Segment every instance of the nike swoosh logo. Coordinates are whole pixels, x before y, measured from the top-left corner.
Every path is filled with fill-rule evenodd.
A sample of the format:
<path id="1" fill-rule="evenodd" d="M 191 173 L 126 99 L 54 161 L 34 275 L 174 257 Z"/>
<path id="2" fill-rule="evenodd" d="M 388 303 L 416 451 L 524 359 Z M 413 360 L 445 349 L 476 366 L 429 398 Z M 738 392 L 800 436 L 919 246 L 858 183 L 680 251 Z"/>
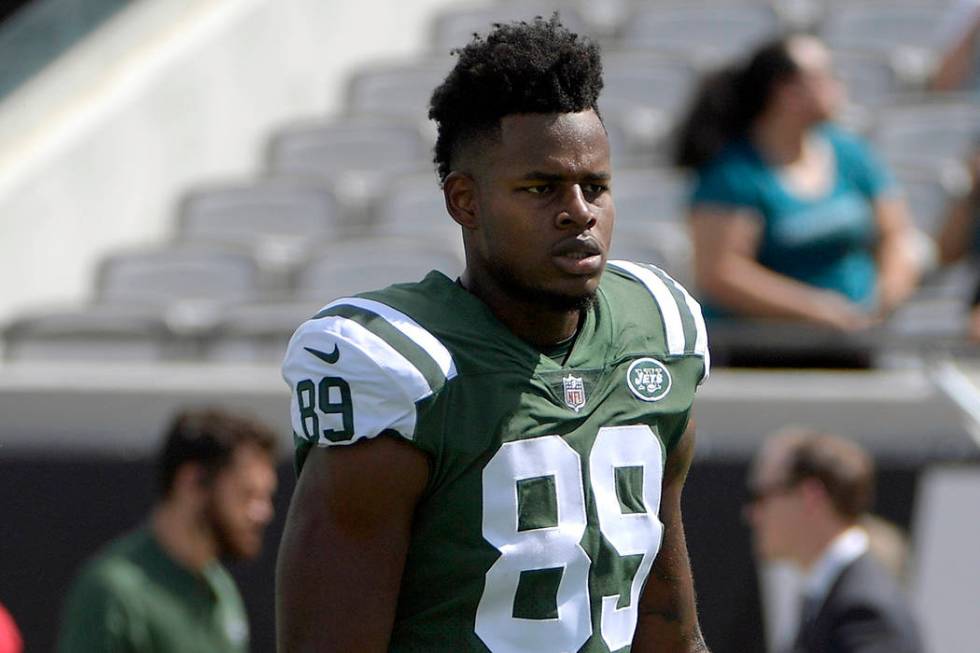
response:
<path id="1" fill-rule="evenodd" d="M 340 354 L 338 345 L 335 342 L 333 352 L 328 353 L 308 347 L 303 347 L 306 351 L 328 364 L 335 364 L 339 359 Z"/>

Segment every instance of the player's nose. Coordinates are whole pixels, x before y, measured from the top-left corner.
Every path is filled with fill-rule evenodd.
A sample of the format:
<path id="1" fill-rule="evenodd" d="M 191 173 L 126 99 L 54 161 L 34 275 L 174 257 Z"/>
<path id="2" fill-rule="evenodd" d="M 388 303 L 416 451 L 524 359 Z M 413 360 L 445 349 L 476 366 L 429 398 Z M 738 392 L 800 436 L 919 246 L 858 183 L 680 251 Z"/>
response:
<path id="1" fill-rule="evenodd" d="M 576 227 L 583 230 L 591 229 L 596 224 L 596 218 L 579 184 L 571 184 L 562 196 L 562 201 L 556 219 L 556 224 L 560 228 Z"/>

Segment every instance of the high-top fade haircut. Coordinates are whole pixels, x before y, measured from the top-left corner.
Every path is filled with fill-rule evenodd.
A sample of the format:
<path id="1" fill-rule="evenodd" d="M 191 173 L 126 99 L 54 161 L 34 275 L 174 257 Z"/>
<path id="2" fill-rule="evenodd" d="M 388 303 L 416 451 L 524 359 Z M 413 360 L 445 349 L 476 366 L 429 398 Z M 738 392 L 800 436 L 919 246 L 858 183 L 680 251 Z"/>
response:
<path id="1" fill-rule="evenodd" d="M 438 132 L 434 159 L 441 184 L 452 171 L 462 149 L 475 140 L 495 136 L 499 131 L 501 119 L 507 115 L 527 113 L 573 113 L 591 109 L 598 113 L 597 100 L 603 85 L 600 56 L 597 44 L 567 30 L 560 22 L 557 12 L 549 19 L 536 18 L 530 22 L 495 24 L 493 29 L 485 38 L 478 35 L 465 47 L 452 52 L 458 56 L 458 61 L 443 83 L 435 89 L 430 102 L 429 118 L 437 122 Z"/>

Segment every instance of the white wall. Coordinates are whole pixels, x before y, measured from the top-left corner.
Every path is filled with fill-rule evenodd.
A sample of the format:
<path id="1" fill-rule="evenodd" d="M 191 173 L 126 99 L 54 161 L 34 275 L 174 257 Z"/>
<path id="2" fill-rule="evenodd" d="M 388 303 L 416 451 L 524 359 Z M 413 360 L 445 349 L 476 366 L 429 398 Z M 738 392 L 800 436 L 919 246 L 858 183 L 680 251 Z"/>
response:
<path id="1" fill-rule="evenodd" d="M 189 185 L 251 174 L 259 168 L 263 140 L 271 128 L 290 118 L 322 114 L 337 108 L 350 67 L 367 61 L 402 57 L 423 51 L 428 23 L 434 12 L 459 0 L 146 0 L 132 5 L 0 105 L 0 322 L 27 308 L 88 299 L 97 260 L 110 249 L 159 241 L 170 233 L 173 202 Z"/>

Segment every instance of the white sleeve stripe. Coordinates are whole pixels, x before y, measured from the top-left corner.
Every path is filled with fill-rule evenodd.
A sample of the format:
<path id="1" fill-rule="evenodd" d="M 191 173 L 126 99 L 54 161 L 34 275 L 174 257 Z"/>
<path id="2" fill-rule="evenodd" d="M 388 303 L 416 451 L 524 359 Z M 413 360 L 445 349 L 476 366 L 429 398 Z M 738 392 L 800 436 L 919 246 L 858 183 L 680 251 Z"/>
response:
<path id="1" fill-rule="evenodd" d="M 641 281 L 654 297 L 660 309 L 664 324 L 667 348 L 670 355 L 685 355 L 686 341 L 683 324 L 678 304 L 671 291 L 663 281 L 652 271 L 629 261 L 617 260 L 608 262 L 615 267 L 624 270 Z"/>
<path id="2" fill-rule="evenodd" d="M 401 378 L 404 382 L 395 383 L 394 387 L 403 388 L 413 403 L 431 395 L 433 391 L 425 377 L 412 363 L 382 338 L 378 336 L 362 325 L 352 320 L 339 316 L 328 316 L 317 321 L 317 330 L 322 331 L 351 344 L 370 358 L 380 368 L 393 377 Z"/>
<path id="3" fill-rule="evenodd" d="M 683 295 L 694 321 L 697 333 L 695 343 L 694 352 L 704 358 L 704 374 L 702 378 L 702 382 L 707 379 L 710 373 L 710 357 L 707 332 L 705 321 L 701 309 L 700 304 L 687 291 L 683 286 L 671 278 L 671 280 Z"/>
<path id="4" fill-rule="evenodd" d="M 324 310 L 340 305 L 350 305 L 377 314 L 423 349 L 435 362 L 448 380 L 454 378 L 457 374 L 455 363 L 450 352 L 437 338 L 407 315 L 389 306 L 377 301 L 362 298 L 340 298 L 327 305 Z"/>

